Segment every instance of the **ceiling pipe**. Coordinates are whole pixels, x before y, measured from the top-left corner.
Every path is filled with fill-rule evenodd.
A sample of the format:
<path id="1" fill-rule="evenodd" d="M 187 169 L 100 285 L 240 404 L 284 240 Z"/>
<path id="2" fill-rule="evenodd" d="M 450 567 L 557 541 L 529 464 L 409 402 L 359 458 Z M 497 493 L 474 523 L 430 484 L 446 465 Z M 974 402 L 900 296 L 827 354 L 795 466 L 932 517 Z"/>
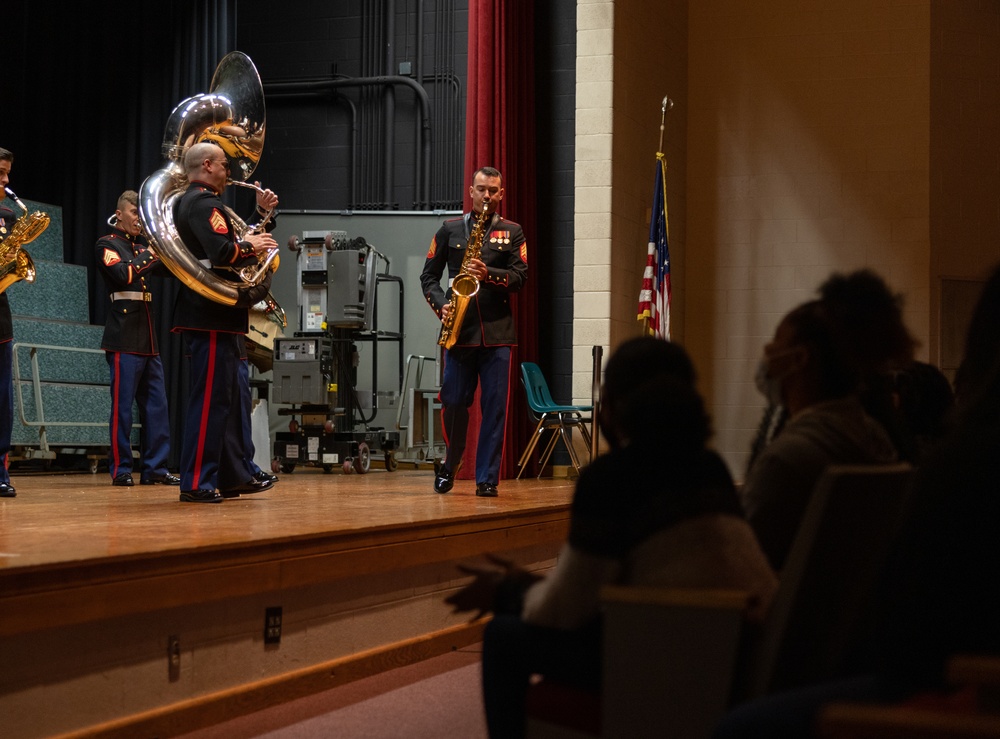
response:
<path id="1" fill-rule="evenodd" d="M 426 90 L 412 78 L 398 75 L 386 75 L 363 78 L 347 78 L 270 82 L 263 82 L 265 97 L 270 93 L 280 94 L 285 97 L 297 94 L 314 93 L 319 90 L 333 90 L 352 87 L 405 86 L 414 90 L 420 107 L 421 121 L 421 147 L 423 164 L 414 185 L 416 200 L 414 207 L 419 210 L 427 207 L 429 195 L 429 167 L 431 147 L 430 124 L 430 103 Z"/>

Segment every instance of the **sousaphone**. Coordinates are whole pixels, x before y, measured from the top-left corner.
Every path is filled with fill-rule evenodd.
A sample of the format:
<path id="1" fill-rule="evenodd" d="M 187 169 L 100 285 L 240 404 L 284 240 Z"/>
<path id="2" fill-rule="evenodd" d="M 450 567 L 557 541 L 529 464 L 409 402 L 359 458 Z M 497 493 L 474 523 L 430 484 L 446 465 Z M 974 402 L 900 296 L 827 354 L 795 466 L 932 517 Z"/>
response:
<path id="1" fill-rule="evenodd" d="M 270 270 L 277 268 L 277 248 L 260 257 L 260 265 L 239 272 L 241 283 L 224 280 L 202 264 L 189 250 L 179 236 L 173 217 L 174 203 L 187 190 L 188 183 L 183 164 L 184 154 L 191 145 L 204 141 L 216 142 L 223 150 L 230 164 L 230 184 L 260 190 L 248 181 L 258 163 L 263 149 L 266 117 L 262 83 L 253 62 L 243 52 L 230 52 L 219 62 L 212 79 L 209 92 L 187 98 L 175 107 L 166 124 L 162 149 L 167 162 L 144 181 L 140 189 L 138 208 L 141 222 L 155 252 L 171 272 L 191 290 L 218 303 L 235 305 L 239 297 L 239 288 L 257 285 Z M 241 240 L 252 230 L 230 211 Z M 262 223 L 271 218 L 268 212 Z"/>

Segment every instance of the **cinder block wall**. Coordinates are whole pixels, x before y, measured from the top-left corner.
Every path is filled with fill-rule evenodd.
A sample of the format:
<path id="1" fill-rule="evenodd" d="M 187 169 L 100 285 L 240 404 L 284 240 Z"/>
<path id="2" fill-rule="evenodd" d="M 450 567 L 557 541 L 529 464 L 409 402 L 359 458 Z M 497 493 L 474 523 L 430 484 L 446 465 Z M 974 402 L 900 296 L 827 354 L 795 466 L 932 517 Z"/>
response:
<path id="1" fill-rule="evenodd" d="M 639 332 L 636 315 L 648 240 L 656 157 L 659 148 L 662 101 L 665 95 L 675 101 L 675 108 L 667 114 L 662 146 L 668 162 L 667 181 L 671 256 L 676 274 L 674 297 L 674 337 L 683 340 L 684 273 L 686 229 L 685 195 L 687 116 L 687 1 L 638 0 L 627 3 L 580 0 L 577 15 L 577 72 L 575 269 L 574 370 L 573 394 L 577 403 L 590 400 L 594 345 L 603 346 L 605 359 L 615 346 Z"/>
<path id="2" fill-rule="evenodd" d="M 964 346 L 964 335 L 947 335 L 961 327 L 970 307 L 941 300 L 941 279 L 982 280 L 1000 260 L 1000 108 L 1000 3 L 974 0 L 936 0 L 931 3 L 930 64 L 930 223 L 931 259 L 930 358 L 936 362 L 940 358 L 946 371 L 953 368 Z"/>
<path id="3" fill-rule="evenodd" d="M 788 0 L 757 5 L 731 0 L 619 3 L 581 0 L 578 5 L 577 124 L 574 361 L 574 397 L 578 402 L 589 398 L 593 344 L 601 344 L 607 352 L 636 331 L 635 310 L 645 253 L 660 100 L 667 94 L 677 102 L 665 129 L 674 289 L 671 333 L 692 352 L 714 420 L 716 445 L 739 480 L 764 403 L 751 382 L 757 361 L 783 314 L 805 299 L 831 274 L 869 266 L 904 296 L 906 323 L 920 342 L 919 357 L 940 364 L 944 347 L 955 355 L 976 290 L 961 288 L 956 305 L 942 299 L 942 280 L 982 280 L 1000 259 L 1000 42 L 1000 5 L 976 0 L 922 0 L 805 4 Z"/>
<path id="4" fill-rule="evenodd" d="M 894 290 L 905 294 L 905 319 L 927 353 L 929 334 L 929 274 L 930 2 L 849 1 L 833 5 L 787 2 L 752 4 L 729 0 L 689 4 L 688 220 L 685 337 L 700 373 L 716 429 L 716 445 L 740 480 L 764 401 L 752 385 L 755 366 L 782 315 L 797 304 L 814 296 L 816 287 L 832 272 L 871 267 L 883 275 Z"/>

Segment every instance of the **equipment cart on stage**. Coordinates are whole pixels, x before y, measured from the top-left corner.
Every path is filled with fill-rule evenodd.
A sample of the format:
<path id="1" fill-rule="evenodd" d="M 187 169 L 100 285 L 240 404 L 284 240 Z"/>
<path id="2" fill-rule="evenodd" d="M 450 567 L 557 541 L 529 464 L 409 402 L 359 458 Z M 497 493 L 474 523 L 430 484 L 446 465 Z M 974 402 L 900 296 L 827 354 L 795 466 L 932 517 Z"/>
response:
<path id="1" fill-rule="evenodd" d="M 388 274 L 389 260 L 362 239 L 332 238 L 332 232 L 305 232 L 301 248 L 295 236 L 288 245 L 298 251 L 300 324 L 304 328 L 291 337 L 275 339 L 272 402 L 292 406 L 278 409 L 278 414 L 290 416 L 289 431 L 276 433 L 273 448 L 272 471 L 290 473 L 300 464 L 319 466 L 327 473 L 339 467 L 344 472 L 368 473 L 373 455 L 382 457 L 386 469 L 391 472 L 397 468 L 396 452 L 399 446 L 399 432 L 372 425 L 378 410 L 378 347 L 383 341 L 398 345 L 398 394 L 403 384 L 403 279 Z M 390 332 L 378 330 L 378 290 L 382 284 L 395 284 L 398 289 L 398 330 Z M 357 391 L 359 344 L 371 344 L 372 364 L 371 415 L 366 418 Z M 384 273 L 377 270 L 379 260 L 385 263 Z"/>

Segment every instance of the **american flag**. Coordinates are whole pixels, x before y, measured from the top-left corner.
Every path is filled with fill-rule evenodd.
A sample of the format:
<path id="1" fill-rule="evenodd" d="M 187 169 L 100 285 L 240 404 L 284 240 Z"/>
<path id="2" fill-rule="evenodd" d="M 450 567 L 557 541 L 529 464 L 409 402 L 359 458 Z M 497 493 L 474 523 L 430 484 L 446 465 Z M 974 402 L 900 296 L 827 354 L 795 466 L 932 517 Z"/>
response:
<path id="1" fill-rule="evenodd" d="M 668 241 L 669 235 L 665 183 L 666 164 L 664 154 L 658 151 L 646 266 L 643 274 L 642 287 L 640 292 L 637 319 L 643 323 L 644 333 L 669 340 L 670 336 L 670 301 L 671 289 Z"/>

